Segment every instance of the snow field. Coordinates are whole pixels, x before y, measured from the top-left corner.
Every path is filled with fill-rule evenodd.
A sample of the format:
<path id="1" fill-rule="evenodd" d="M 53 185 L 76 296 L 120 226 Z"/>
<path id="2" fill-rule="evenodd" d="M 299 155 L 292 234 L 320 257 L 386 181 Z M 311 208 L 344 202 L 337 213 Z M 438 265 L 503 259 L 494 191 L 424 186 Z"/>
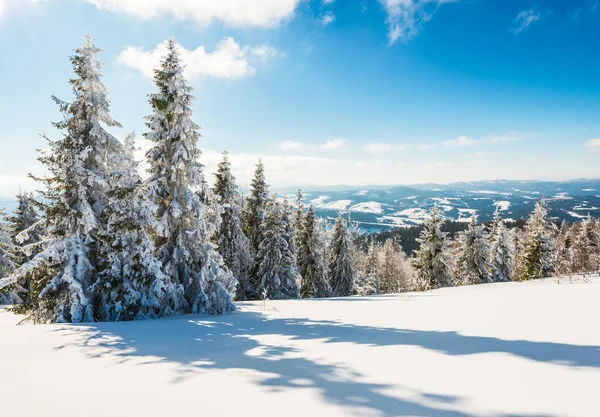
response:
<path id="1" fill-rule="evenodd" d="M 0 310 L 0 408 L 6 416 L 136 415 L 159 416 L 197 412 L 222 415 L 299 416 L 385 415 L 432 416 L 600 416 L 600 334 L 597 323 L 600 311 L 600 278 L 585 281 L 549 280 L 449 288 L 430 292 L 387 296 L 310 300 L 267 301 L 265 312 L 259 302 L 238 303 L 239 312 L 217 317 L 191 315 L 168 319 L 86 325 L 15 325 L 21 318 Z"/>

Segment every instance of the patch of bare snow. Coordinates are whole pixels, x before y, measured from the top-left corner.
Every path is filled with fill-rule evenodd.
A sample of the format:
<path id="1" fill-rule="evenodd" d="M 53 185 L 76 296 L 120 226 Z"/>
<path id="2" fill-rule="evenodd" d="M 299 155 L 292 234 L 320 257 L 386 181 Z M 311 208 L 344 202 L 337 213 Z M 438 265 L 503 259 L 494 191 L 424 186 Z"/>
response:
<path id="1" fill-rule="evenodd" d="M 90 323 L 79 325 L 15 325 L 18 319 L 0 308 L 0 400 L 3 416 L 58 417 L 70 416 L 103 417 L 110 415 L 157 417 L 185 414 L 200 407 L 204 414 L 242 416 L 374 416 L 397 415 L 453 417 L 496 416 L 547 416 L 594 417 L 600 416 L 600 332 L 592 330 L 599 312 L 600 286 L 599 278 L 577 279 L 571 284 L 567 278 L 558 285 L 554 279 L 449 288 L 422 293 L 334 299 L 268 301 L 263 309 L 262 302 L 238 302 L 238 312 L 216 317 L 189 315 L 167 319 L 117 323 Z M 493 318 L 477 311 L 501 311 Z"/>
<path id="2" fill-rule="evenodd" d="M 351 200 L 338 200 L 323 205 L 319 207 L 323 209 L 340 210 L 346 210 L 347 208 L 352 202 Z"/>
<path id="3" fill-rule="evenodd" d="M 311 200 L 310 203 L 314 205 L 316 207 L 318 207 L 324 204 L 326 204 L 324 203 L 332 197 L 325 195 L 321 196 L 318 196 L 320 197 Z"/>
<path id="4" fill-rule="evenodd" d="M 365 213 L 380 214 L 383 212 L 382 204 L 378 202 L 376 202 L 370 201 L 372 202 L 368 202 L 360 203 L 350 207 L 349 211 L 360 212 Z"/>
<path id="5" fill-rule="evenodd" d="M 501 211 L 506 211 L 510 208 L 511 202 L 509 201 L 496 201 L 494 204 L 494 206 L 499 207 L 497 208 Z"/>

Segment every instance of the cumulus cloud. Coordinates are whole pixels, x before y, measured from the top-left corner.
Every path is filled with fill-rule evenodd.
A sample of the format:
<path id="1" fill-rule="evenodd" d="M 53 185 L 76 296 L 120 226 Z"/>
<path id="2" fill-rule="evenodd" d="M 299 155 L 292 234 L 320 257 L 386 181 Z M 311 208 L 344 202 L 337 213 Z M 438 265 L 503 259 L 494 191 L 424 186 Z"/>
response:
<path id="1" fill-rule="evenodd" d="M 337 150 L 341 149 L 346 148 L 350 145 L 349 141 L 342 138 L 335 138 L 337 139 L 332 139 L 320 146 L 321 149 L 328 150 Z"/>
<path id="2" fill-rule="evenodd" d="M 335 21 L 335 17 L 333 13 L 332 12 L 328 12 L 320 19 L 320 23 L 324 26 L 326 26 Z"/>
<path id="3" fill-rule="evenodd" d="M 304 148 L 304 144 L 300 142 L 294 141 L 285 141 L 278 146 L 282 150 L 296 150 Z"/>
<path id="4" fill-rule="evenodd" d="M 179 20 L 190 20 L 202 26 L 207 26 L 214 22 L 220 22 L 233 27 L 274 27 L 291 18 L 297 6 L 301 0 L 204 0 L 200 1 L 190 0 L 86 0 L 98 8 L 117 13 L 121 13 L 145 19 L 151 19 L 165 16 L 169 16 Z"/>
<path id="5" fill-rule="evenodd" d="M 45 0 L 0 0 L 0 18 L 10 5 L 14 7 L 15 5 L 34 4 Z"/>
<path id="6" fill-rule="evenodd" d="M 407 145 L 400 145 L 385 143 L 371 143 L 373 144 L 368 144 L 362 147 L 364 150 L 370 153 L 384 153 L 402 151 L 406 150 L 410 147 Z"/>
<path id="7" fill-rule="evenodd" d="M 260 157 L 264 164 L 268 182 L 272 185 L 286 185 L 298 183 L 299 181 L 309 183 L 315 181 L 326 172 L 330 171 L 332 167 L 337 165 L 338 161 L 333 158 L 291 155 L 264 155 L 249 153 L 233 153 L 229 153 L 229 159 L 232 165 L 232 170 L 238 181 L 244 187 L 248 185 L 252 179 L 257 161 Z M 203 149 L 201 161 L 205 166 L 206 179 L 212 182 L 212 173 L 216 172 L 218 163 L 222 160 L 222 153 L 214 150 Z"/>
<path id="8" fill-rule="evenodd" d="M 437 169 L 454 167 L 455 165 L 454 163 L 448 162 L 434 162 L 436 163 L 432 163 L 424 165 L 425 168 L 430 169 Z"/>
<path id="9" fill-rule="evenodd" d="M 445 147 L 458 147 L 471 146 L 476 144 L 478 142 L 474 139 L 471 139 L 465 136 L 460 137 L 452 140 L 448 140 L 441 143 Z"/>
<path id="10" fill-rule="evenodd" d="M 600 152 L 600 138 L 596 138 L 598 139 L 592 139 L 587 142 L 586 141 L 586 145 L 587 149 L 593 152 Z"/>
<path id="11" fill-rule="evenodd" d="M 424 23 L 430 20 L 441 5 L 447 3 L 453 3 L 459 0 L 379 0 L 387 15 L 388 35 L 389 43 L 392 44 L 399 39 L 407 40 L 417 35 L 421 30 Z"/>
<path id="12" fill-rule="evenodd" d="M 213 52 L 207 52 L 205 46 L 200 46 L 193 50 L 188 50 L 182 46 L 178 45 L 185 68 L 186 75 L 189 79 L 206 78 L 217 78 L 234 79 L 253 75 L 256 69 L 250 64 L 253 59 L 264 62 L 278 55 L 278 51 L 269 45 L 249 46 L 241 47 L 232 37 L 226 37 L 219 42 Z M 160 59 L 166 54 L 167 40 L 156 46 L 155 50 L 147 51 L 141 47 L 131 46 L 121 51 L 117 59 L 118 63 L 140 71 L 145 76 L 151 79 L 154 75 L 153 70 L 159 66 Z"/>
<path id="13" fill-rule="evenodd" d="M 513 26 L 512 31 L 514 34 L 518 34 L 522 32 L 526 29 L 533 23 L 540 20 L 541 16 L 540 13 L 536 12 L 531 9 L 527 10 L 524 10 L 519 13 L 513 22 Z"/>
<path id="14" fill-rule="evenodd" d="M 501 135 L 499 136 L 489 136 L 485 138 L 484 139 L 485 142 L 489 144 L 503 144 L 515 141 L 519 139 L 517 136 L 513 135 Z"/>

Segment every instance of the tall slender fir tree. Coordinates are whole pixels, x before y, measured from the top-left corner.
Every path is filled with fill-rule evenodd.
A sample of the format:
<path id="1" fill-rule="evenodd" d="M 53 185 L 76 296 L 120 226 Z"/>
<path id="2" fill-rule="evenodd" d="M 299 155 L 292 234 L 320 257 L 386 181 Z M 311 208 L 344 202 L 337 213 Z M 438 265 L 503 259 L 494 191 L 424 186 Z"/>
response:
<path id="1" fill-rule="evenodd" d="M 13 272 L 17 265 L 16 262 L 16 258 L 14 255 L 15 247 L 10 235 L 10 229 L 8 225 L 4 220 L 4 214 L 0 209 L 0 283 Z M 22 302 L 21 298 L 17 295 L 17 292 L 24 292 L 20 285 L 20 282 L 12 282 L 11 285 L 3 284 L 0 287 L 0 305 L 9 304 L 17 304 Z"/>
<path id="2" fill-rule="evenodd" d="M 451 264 L 449 256 L 447 233 L 441 231 L 444 220 L 438 207 L 434 205 L 424 222 L 424 229 L 421 233 L 420 237 L 417 241 L 420 243 L 420 248 L 416 251 L 413 263 L 416 271 L 416 285 L 419 290 L 427 290 L 452 286 L 452 281 Z"/>
<path id="3" fill-rule="evenodd" d="M 600 249 L 599 244 L 600 239 L 594 219 L 588 214 L 580 224 L 579 232 L 575 241 L 574 252 L 575 260 L 578 266 L 578 272 L 587 273 L 597 272 L 599 268 L 599 261 Z"/>
<path id="4" fill-rule="evenodd" d="M 229 161 L 227 152 L 223 152 L 223 158 L 218 167 L 214 189 L 215 194 L 219 200 L 221 207 L 221 223 L 215 239 L 217 243 L 219 252 L 223 258 L 225 264 L 231 271 L 238 281 L 236 300 L 245 300 L 249 298 L 255 298 L 250 280 L 250 275 L 253 265 L 253 259 L 249 249 L 249 239 L 244 235 L 242 220 L 241 195 L 235 182 L 235 178 L 231 172 L 231 165 Z"/>
<path id="5" fill-rule="evenodd" d="M 299 241 L 303 226 L 304 222 L 304 208 L 303 197 L 301 189 L 298 189 L 296 197 L 296 210 L 294 215 L 293 224 L 295 232 L 295 237 L 296 241 Z"/>
<path id="6" fill-rule="evenodd" d="M 319 298 L 331 296 L 331 288 L 328 281 L 328 270 L 324 256 L 324 246 L 318 230 L 319 226 L 312 204 L 306 213 L 299 243 L 298 254 L 298 268 L 302 279 L 301 292 L 302 298 Z"/>
<path id="7" fill-rule="evenodd" d="M 161 263 L 155 256 L 155 245 L 148 231 L 159 228 L 154 216 L 155 206 L 147 197 L 147 189 L 137 171 L 138 164 L 134 158 L 134 134 L 129 134 L 124 141 L 123 152 L 112 159 L 111 188 L 108 193 L 109 200 L 101 219 L 104 226 L 99 237 L 100 246 L 99 251 L 103 259 L 104 270 L 99 271 L 97 282 L 91 287 L 96 308 L 95 315 L 99 321 L 118 321 L 151 318 L 171 315 L 177 312 L 184 288 L 162 272 Z"/>
<path id="8" fill-rule="evenodd" d="M 267 218 L 265 224 L 265 236 L 259 247 L 257 258 L 258 267 L 257 274 L 259 282 L 258 293 L 271 299 L 294 299 L 299 297 L 299 289 L 297 283 L 298 277 L 293 242 L 293 229 L 287 206 L 287 202 L 283 204 L 273 200 L 269 205 Z"/>
<path id="9" fill-rule="evenodd" d="M 7 226 L 7 230 L 10 235 L 12 246 L 11 253 L 15 268 L 22 265 L 31 259 L 41 251 L 41 242 L 44 229 L 44 223 L 41 219 L 36 209 L 37 204 L 32 193 L 20 191 L 17 196 L 18 206 L 12 215 L 6 217 Z M 27 276 L 13 286 L 13 290 L 17 293 L 21 303 L 14 306 L 13 311 L 19 314 L 24 314 L 33 307 L 30 288 L 31 282 L 31 277 Z"/>
<path id="10" fill-rule="evenodd" d="M 498 211 L 496 211 L 494 226 L 490 235 L 490 254 L 491 280 L 494 282 L 502 282 L 511 281 L 513 277 L 515 265 L 515 252 L 514 243 L 511 235 L 504 222 L 500 219 Z"/>
<path id="11" fill-rule="evenodd" d="M 490 273 L 490 249 L 484 225 L 477 223 L 477 216 L 473 215 L 466 230 L 462 232 L 458 235 L 458 251 L 456 263 L 455 280 L 455 284 L 460 285 L 481 284 L 490 282 L 491 278 Z"/>
<path id="12" fill-rule="evenodd" d="M 337 218 L 330 247 L 329 272 L 330 285 L 334 296 L 339 297 L 349 296 L 353 294 L 354 282 L 356 278 L 356 273 L 351 251 L 351 240 L 346 221 L 341 214 Z"/>
<path id="13" fill-rule="evenodd" d="M 570 275 L 576 271 L 573 240 L 572 228 L 564 221 L 563 221 L 559 230 L 556 241 L 556 246 L 554 263 L 555 267 L 555 272 L 558 277 L 566 275 Z"/>
<path id="14" fill-rule="evenodd" d="M 30 276 L 33 281 L 30 286 L 31 296 L 36 305 L 32 306 L 32 319 L 37 322 L 85 322 L 93 319 L 89 287 L 95 281 L 97 266 L 97 239 L 101 225 L 99 218 L 106 204 L 109 181 L 106 162 L 110 155 L 120 150 L 120 143 L 105 130 L 104 126 L 121 126 L 110 117 L 106 90 L 100 79 L 101 64 L 95 56 L 101 51 L 95 47 L 92 37 L 86 34 L 84 42 L 71 58 L 76 77 L 70 81 L 75 97 L 71 104 L 54 98 L 64 116 L 64 120 L 53 125 L 63 132 L 63 138 L 54 142 L 50 141 L 50 149 L 41 152 L 40 161 L 48 168 L 49 174 L 46 178 L 36 178 L 47 187 L 44 192 L 47 233 L 46 249 L 18 269 L 13 275 L 13 280 Z"/>
<path id="15" fill-rule="evenodd" d="M 154 113 L 147 118 L 148 131 L 144 136 L 154 144 L 146 155 L 151 176 L 148 181 L 150 195 L 157 207 L 156 216 L 159 223 L 157 244 L 158 256 L 163 266 L 163 272 L 184 288 L 184 296 L 180 303 L 178 310 L 182 312 L 218 314 L 234 310 L 231 295 L 238 283 L 223 265 L 223 260 L 209 240 L 214 228 L 206 219 L 208 209 L 197 192 L 201 189 L 203 183 L 202 166 L 199 161 L 201 153 L 197 146 L 199 126 L 191 120 L 192 89 L 183 76 L 183 68 L 175 40 L 171 38 L 166 43 L 167 51 L 155 73 L 154 80 L 159 92 L 148 96 Z"/>
<path id="16" fill-rule="evenodd" d="M 244 213 L 244 230 L 246 235 L 250 241 L 250 248 L 253 254 L 256 254 L 261 243 L 264 238 L 264 224 L 266 220 L 267 213 L 267 209 L 270 199 L 268 187 L 265 176 L 263 162 L 259 159 L 255 172 L 254 177 L 251 182 L 251 191 L 250 195 L 247 199 L 246 209 Z"/>
<path id="17" fill-rule="evenodd" d="M 521 243 L 522 247 L 517 256 L 517 267 L 515 275 L 517 280 L 526 280 L 542 278 L 551 276 L 553 272 L 553 262 L 555 243 L 553 236 L 552 224 L 547 219 L 547 210 L 544 201 L 540 201 L 536 205 L 525 226 Z"/>

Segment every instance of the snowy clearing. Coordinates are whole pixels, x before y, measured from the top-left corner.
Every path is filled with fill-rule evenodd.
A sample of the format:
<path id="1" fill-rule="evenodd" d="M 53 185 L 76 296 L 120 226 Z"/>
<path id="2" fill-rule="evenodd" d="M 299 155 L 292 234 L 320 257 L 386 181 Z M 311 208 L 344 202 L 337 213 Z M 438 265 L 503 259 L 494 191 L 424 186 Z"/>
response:
<path id="1" fill-rule="evenodd" d="M 331 198 L 330 196 L 324 195 L 322 196 L 320 196 L 317 198 L 310 200 L 310 203 L 314 205 L 315 206 L 319 206 L 325 204 L 325 202 Z"/>
<path id="2" fill-rule="evenodd" d="M 564 280 L 559 286 L 552 280 L 452 288 L 423 293 L 376 297 L 268 302 L 264 313 L 259 303 L 239 303 L 240 312 L 220 317 L 189 316 L 150 321 L 72 325 L 15 325 L 20 319 L 0 309 L 0 408 L 6 416 L 158 416 L 187 414 L 196 409 L 202 414 L 280 416 L 404 415 L 417 416 L 582 416 L 600 416 L 600 332 L 596 323 L 600 312 L 600 280 L 596 278 L 588 282 Z"/>
<path id="3" fill-rule="evenodd" d="M 509 201 L 496 201 L 493 205 L 497 207 L 499 211 L 506 211 L 510 208 L 511 202 Z"/>
<path id="4" fill-rule="evenodd" d="M 396 213 L 394 213 L 394 216 L 402 216 L 406 217 L 410 219 L 416 219 L 421 220 L 425 218 L 427 216 L 428 212 L 425 210 L 421 208 L 412 208 L 408 209 L 405 209 L 400 211 Z"/>
<path id="5" fill-rule="evenodd" d="M 350 206 L 350 211 L 368 213 L 379 214 L 383 213 L 382 203 L 372 201 L 370 202 L 366 202 L 357 204 L 351 207 Z"/>
<path id="6" fill-rule="evenodd" d="M 346 210 L 347 208 L 352 202 L 351 200 L 338 200 L 322 205 L 318 207 L 322 209 L 337 210 Z"/>

